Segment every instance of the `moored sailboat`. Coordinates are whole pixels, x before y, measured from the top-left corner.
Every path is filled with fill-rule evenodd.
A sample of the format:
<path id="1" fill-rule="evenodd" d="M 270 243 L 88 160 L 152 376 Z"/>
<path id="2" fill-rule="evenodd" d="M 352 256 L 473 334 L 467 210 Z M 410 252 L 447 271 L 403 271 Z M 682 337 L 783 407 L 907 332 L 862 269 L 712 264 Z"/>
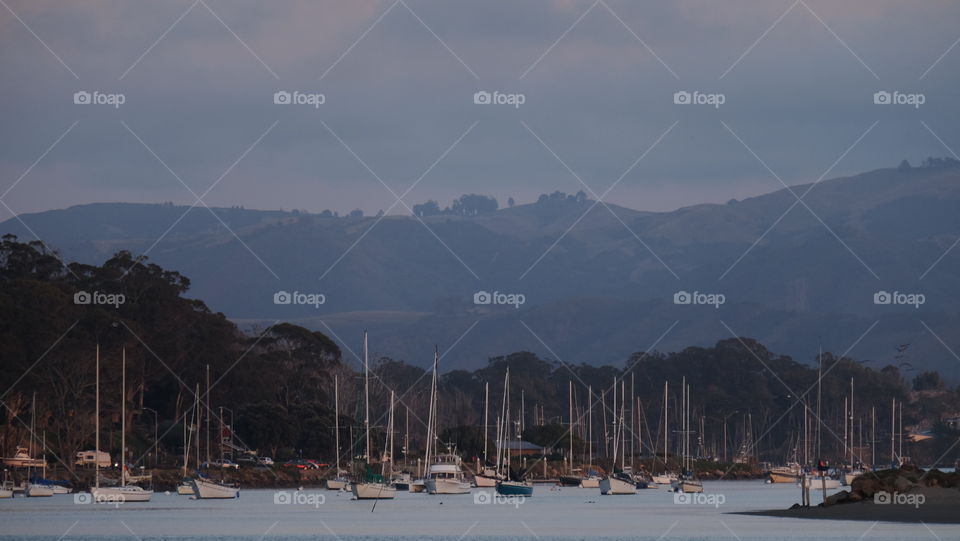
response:
<path id="1" fill-rule="evenodd" d="M 357 500 L 376 499 L 391 499 L 395 497 L 396 489 L 385 475 L 378 474 L 370 470 L 370 460 L 371 454 L 370 441 L 369 388 L 368 336 L 365 330 L 363 347 L 364 355 L 365 391 L 365 419 L 364 424 L 366 445 L 364 470 L 361 475 L 359 471 L 359 465 L 355 465 L 355 479 L 351 486 L 353 495 Z"/>

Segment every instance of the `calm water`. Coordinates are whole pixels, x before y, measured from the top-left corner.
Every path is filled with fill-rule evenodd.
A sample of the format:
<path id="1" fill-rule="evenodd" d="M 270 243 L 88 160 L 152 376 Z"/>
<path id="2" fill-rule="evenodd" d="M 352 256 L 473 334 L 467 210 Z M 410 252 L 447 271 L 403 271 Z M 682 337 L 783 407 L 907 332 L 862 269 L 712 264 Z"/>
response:
<path id="1" fill-rule="evenodd" d="M 960 527 L 953 525 L 912 525 L 885 523 L 801 520 L 731 515 L 735 511 L 785 508 L 798 500 L 799 489 L 791 485 L 767 485 L 757 481 L 705 482 L 706 495 L 713 497 L 708 503 L 678 504 L 667 490 L 645 490 L 634 496 L 601 496 L 597 490 L 536 486 L 534 497 L 520 504 L 513 502 L 475 503 L 475 495 L 446 496 L 400 493 L 394 501 L 380 501 L 372 513 L 373 502 L 351 501 L 349 494 L 317 490 L 294 491 L 245 490 L 239 500 L 197 501 L 174 494 L 155 493 L 152 503 L 119 505 L 75 504 L 73 494 L 51 498 L 0 500 L 0 536 L 4 539 L 198 539 L 202 538 L 291 540 L 300 539 L 385 539 L 389 538 L 482 539 L 665 539 L 798 540 L 804 539 L 879 540 L 960 539 Z"/>

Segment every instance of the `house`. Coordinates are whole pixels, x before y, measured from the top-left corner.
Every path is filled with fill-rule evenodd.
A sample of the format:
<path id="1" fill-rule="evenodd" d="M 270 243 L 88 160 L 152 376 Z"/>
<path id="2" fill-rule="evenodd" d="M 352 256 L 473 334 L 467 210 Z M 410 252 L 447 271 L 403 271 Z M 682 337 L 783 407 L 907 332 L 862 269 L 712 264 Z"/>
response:
<path id="1" fill-rule="evenodd" d="M 519 440 L 511 440 L 504 443 L 499 449 L 507 449 L 511 456 L 523 456 L 540 455 L 544 453 L 545 448 L 530 442 Z"/>

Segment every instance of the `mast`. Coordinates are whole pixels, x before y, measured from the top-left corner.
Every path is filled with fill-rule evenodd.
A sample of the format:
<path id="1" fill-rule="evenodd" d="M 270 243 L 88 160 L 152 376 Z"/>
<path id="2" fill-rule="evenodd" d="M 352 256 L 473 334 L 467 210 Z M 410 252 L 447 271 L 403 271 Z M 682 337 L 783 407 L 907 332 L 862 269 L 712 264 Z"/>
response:
<path id="1" fill-rule="evenodd" d="M 871 410 L 871 468 L 875 470 L 876 464 L 876 407 L 872 405 Z"/>
<path id="2" fill-rule="evenodd" d="M 592 424 L 592 386 L 588 386 L 588 436 L 589 446 L 588 444 L 589 452 L 588 463 L 592 466 L 593 453 Z"/>
<path id="3" fill-rule="evenodd" d="M 896 457 L 895 454 L 895 444 L 896 422 L 896 399 L 892 398 L 891 421 L 890 451 L 891 461 L 891 466 L 895 464 Z"/>
<path id="4" fill-rule="evenodd" d="M 211 460 L 210 455 L 210 410 L 210 366 L 208 362 L 206 366 L 206 416 L 205 414 L 206 422 L 205 426 L 206 436 L 206 459 L 209 466 L 210 460 Z"/>
<path id="5" fill-rule="evenodd" d="M 568 400 L 569 420 L 570 424 L 569 429 L 569 462 L 570 472 L 572 475 L 574 466 L 573 443 L 573 389 L 572 380 L 568 380 Z"/>
<path id="6" fill-rule="evenodd" d="M 853 406 L 854 394 L 854 380 L 851 376 L 850 385 L 850 400 L 849 404 L 850 408 L 849 415 L 850 423 L 850 448 L 849 452 L 850 456 L 850 467 L 853 468 L 854 460 L 854 410 Z"/>
<path id="7" fill-rule="evenodd" d="M 125 376 L 126 372 L 125 353 L 125 347 L 122 350 L 122 354 L 121 401 L 121 487 L 126 486 L 126 451 L 125 412 L 125 404 L 126 400 L 125 391 Z"/>
<path id="8" fill-rule="evenodd" d="M 614 378 L 612 389 L 613 389 L 613 395 L 612 402 L 613 406 L 612 410 L 613 418 L 613 433 L 612 448 L 613 454 L 612 467 L 615 468 L 618 456 L 619 443 L 618 436 L 617 394 L 616 378 Z"/>
<path id="9" fill-rule="evenodd" d="M 666 475 L 668 468 L 668 437 L 669 433 L 668 420 L 668 381 L 665 381 L 664 392 L 664 405 L 663 409 L 664 425 L 664 472 Z"/>
<path id="10" fill-rule="evenodd" d="M 364 330 L 364 341 L 363 346 L 364 362 L 365 384 L 365 418 L 364 422 L 365 434 L 365 457 L 368 464 L 369 464 L 371 459 L 370 452 L 369 412 L 369 376 L 368 353 L 368 343 L 367 332 Z"/>
<path id="11" fill-rule="evenodd" d="M 635 446 L 637 433 L 633 429 L 637 427 L 636 416 L 637 412 L 636 407 L 635 379 L 634 374 L 631 370 L 631 409 L 630 422 L 631 428 L 630 451 L 630 461 L 632 466 L 634 460 Z"/>
<path id="12" fill-rule="evenodd" d="M 95 394 L 96 398 L 95 415 L 95 471 L 95 488 L 99 488 L 99 466 L 100 458 L 99 454 L 100 450 L 99 444 L 100 422 L 99 398 L 100 400 L 99 387 L 99 344 L 96 344 L 96 350 L 95 373 L 96 389 Z"/>
<path id="13" fill-rule="evenodd" d="M 484 446 L 483 450 L 484 464 L 485 467 L 488 460 L 488 438 L 489 416 L 489 382 L 485 382 L 484 419 Z"/>
<path id="14" fill-rule="evenodd" d="M 625 411 L 626 400 L 625 389 L 625 380 L 621 379 L 621 402 L 620 423 L 619 427 L 621 448 L 621 470 L 625 469 L 626 454 Z"/>
<path id="15" fill-rule="evenodd" d="M 817 424 L 816 439 L 817 460 L 822 459 L 821 448 L 821 428 L 822 420 L 821 413 L 821 392 L 822 370 L 822 348 L 818 348 L 818 368 L 817 391 L 817 407 L 816 420 Z"/>
<path id="16" fill-rule="evenodd" d="M 340 454 L 339 431 L 339 406 L 338 383 L 338 374 L 335 374 L 335 444 L 336 466 L 336 477 L 340 478 Z"/>

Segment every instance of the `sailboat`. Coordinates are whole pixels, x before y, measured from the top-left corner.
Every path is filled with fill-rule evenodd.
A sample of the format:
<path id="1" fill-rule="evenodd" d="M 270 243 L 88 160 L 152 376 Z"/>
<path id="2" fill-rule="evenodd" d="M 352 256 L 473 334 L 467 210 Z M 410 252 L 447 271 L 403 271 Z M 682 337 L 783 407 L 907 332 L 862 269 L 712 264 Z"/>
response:
<path id="1" fill-rule="evenodd" d="M 332 490 L 345 490 L 350 482 L 344 477 L 340 467 L 339 418 L 339 394 L 338 375 L 335 375 L 335 448 L 336 462 L 335 466 L 336 470 L 336 477 L 332 479 L 327 479 L 325 483 L 327 489 Z"/>
<path id="2" fill-rule="evenodd" d="M 593 397 L 592 390 L 592 386 L 588 386 L 587 414 L 588 422 L 587 430 L 588 450 L 588 464 L 592 466 L 593 458 L 592 416 L 592 403 Z M 580 481 L 580 488 L 599 489 L 601 477 L 598 472 L 593 469 L 589 469 L 586 476 Z"/>
<path id="3" fill-rule="evenodd" d="M 27 481 L 24 487 L 24 494 L 28 497 L 51 497 L 54 493 L 53 488 L 45 484 L 35 483 L 31 480 Z M 31 435 L 30 442 L 30 450 L 29 455 L 32 456 L 33 439 L 35 422 L 36 404 L 36 394 L 34 391 L 33 395 L 31 413 L 31 422 L 30 431 Z M 46 460 L 42 457 L 40 460 L 45 473 L 46 464 Z M 28 478 L 31 478 L 32 467 L 28 467 Z"/>
<path id="4" fill-rule="evenodd" d="M 194 412 L 191 412 L 191 418 L 189 424 L 184 418 L 183 437 L 183 446 L 184 450 L 183 461 L 183 465 L 181 473 L 181 481 L 177 487 L 177 495 L 184 495 L 193 496 L 194 494 L 192 483 L 188 475 L 188 470 L 189 454 L 194 427 L 193 422 L 193 418 Z M 197 387 L 197 393 L 199 393 L 199 387 Z"/>
<path id="5" fill-rule="evenodd" d="M 677 481 L 676 475 L 668 471 L 668 446 L 669 434 L 668 395 L 669 385 L 667 380 L 664 384 L 663 423 L 664 442 L 663 453 L 664 469 L 662 473 L 652 475 L 652 480 L 654 485 L 659 486 L 672 487 Z"/>
<path id="6" fill-rule="evenodd" d="M 222 479 L 218 481 L 203 475 L 198 472 L 190 481 L 193 489 L 195 499 L 233 499 L 239 497 L 240 489 L 237 485 L 228 484 Z M 197 417 L 197 422 L 199 426 L 201 412 L 200 407 L 199 384 L 195 396 L 195 410 Z M 207 390 L 206 394 L 208 401 L 210 395 L 209 372 L 209 366 L 208 364 L 207 381 Z M 209 418 L 208 416 L 207 437 L 207 455 L 209 463 Z M 198 432 L 198 454 L 199 452 L 199 429 Z M 208 402 L 207 407 L 207 412 L 211 410 Z M 219 469 L 223 472 L 223 468 Z"/>
<path id="7" fill-rule="evenodd" d="M 637 486 L 630 474 L 625 471 L 623 454 L 620 450 L 621 441 L 624 436 L 623 412 L 622 407 L 618 419 L 617 402 L 617 390 L 616 379 L 614 379 L 613 390 L 613 422 L 614 426 L 613 437 L 613 458 L 612 465 L 614 472 L 602 478 L 599 484 L 602 495 L 617 495 L 636 494 Z M 621 459 L 621 464 L 618 470 L 617 463 L 618 453 Z M 621 397 L 623 403 L 625 397 Z"/>
<path id="8" fill-rule="evenodd" d="M 389 481 L 387 476 L 371 472 L 369 461 L 371 456 L 370 443 L 369 386 L 368 338 L 365 330 L 363 347 L 364 355 L 365 389 L 365 419 L 364 423 L 366 443 L 365 460 L 366 458 L 365 470 L 361 476 L 360 472 L 354 471 L 355 478 L 351 488 L 356 500 L 371 499 L 391 499 L 395 498 L 396 488 Z"/>
<path id="9" fill-rule="evenodd" d="M 509 368 L 507 368 L 504 381 L 504 394 L 502 408 L 502 417 L 503 421 L 498 431 L 500 436 L 498 440 L 500 443 L 498 452 L 503 454 L 503 460 L 498 456 L 498 464 L 503 466 L 505 472 L 500 472 L 506 477 L 496 483 L 496 492 L 501 495 L 532 497 L 533 493 L 533 484 L 522 478 L 517 479 L 513 478 L 510 462 L 510 438 L 509 433 L 510 421 L 509 382 Z"/>
<path id="10" fill-rule="evenodd" d="M 484 462 L 482 466 L 478 457 L 477 462 L 477 472 L 474 478 L 474 483 L 477 488 L 493 488 L 501 478 L 496 470 L 487 464 L 489 446 L 488 445 L 489 409 L 489 382 L 485 382 L 485 389 L 484 416 L 484 441 L 483 458 Z"/>
<path id="11" fill-rule="evenodd" d="M 574 448 L 573 444 L 574 430 L 573 381 L 568 381 L 568 395 L 569 427 L 568 431 L 569 443 L 568 468 L 568 474 L 559 475 L 559 484 L 562 486 L 580 486 L 584 478 L 582 474 L 582 469 L 574 467 Z"/>
<path id="12" fill-rule="evenodd" d="M 683 471 L 673 486 L 675 492 L 692 493 L 703 493 L 703 484 L 697 477 L 693 469 L 693 459 L 690 448 L 690 387 L 683 377 L 682 384 L 681 402 L 682 410 L 681 425 L 683 434 L 682 449 Z"/>
<path id="13" fill-rule="evenodd" d="M 437 387 L 439 354 L 437 348 L 435 348 L 431 388 L 431 398 L 428 422 L 427 451 L 425 461 L 428 466 L 426 477 L 424 481 L 426 491 L 430 494 L 466 494 L 470 492 L 471 486 L 463 471 L 460 457 L 448 446 L 447 453 L 439 453 L 436 448 L 438 417 L 437 403 L 438 399 Z"/>
<path id="14" fill-rule="evenodd" d="M 121 474 L 120 486 L 112 487 L 99 487 L 99 464 L 97 464 L 95 487 L 91 491 L 94 501 L 114 503 L 119 502 L 123 503 L 132 502 L 147 502 L 151 499 L 153 492 L 136 485 L 127 485 L 125 473 L 126 469 L 126 418 L 125 411 L 126 397 L 125 376 L 126 372 L 125 349 L 122 354 L 121 401 Z M 96 446 L 97 456 L 99 456 L 99 347 L 98 345 L 96 365 L 97 378 L 96 423 L 97 427 Z"/>

